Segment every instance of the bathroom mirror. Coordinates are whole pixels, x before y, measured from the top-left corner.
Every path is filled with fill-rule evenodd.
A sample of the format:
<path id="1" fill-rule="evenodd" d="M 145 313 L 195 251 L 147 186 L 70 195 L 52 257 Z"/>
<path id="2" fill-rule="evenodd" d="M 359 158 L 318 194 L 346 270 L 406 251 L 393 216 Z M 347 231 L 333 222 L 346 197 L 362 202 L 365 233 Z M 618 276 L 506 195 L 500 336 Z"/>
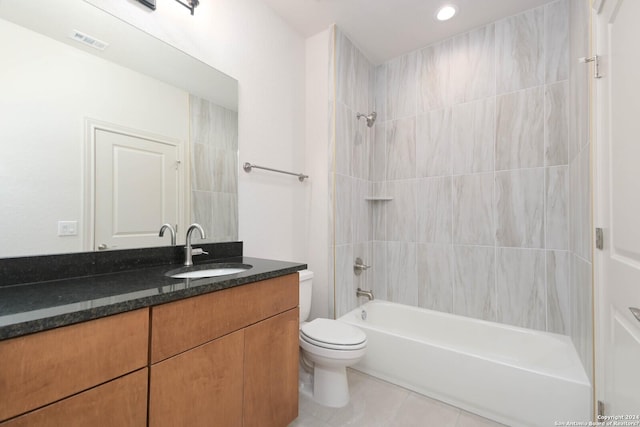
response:
<path id="1" fill-rule="evenodd" d="M 103 158 L 91 148 L 96 128 L 104 128 L 113 134 L 175 146 L 177 160 L 164 164 L 163 169 L 184 168 L 179 178 L 171 178 L 178 194 L 174 216 L 158 215 L 182 226 L 196 220 L 201 222 L 209 234 L 209 241 L 237 240 L 237 81 L 191 56 L 82 0 L 0 0 L 0 54 L 3 59 L 0 75 L 0 138 L 3 150 L 0 163 L 0 257 L 7 257 L 82 252 L 98 248 L 98 242 L 93 238 L 96 213 L 94 178 Z M 131 190 L 130 203 L 119 201 L 118 209 L 135 221 L 142 210 L 156 211 L 155 198 Z M 119 176 L 119 189 L 134 189 L 150 174 L 136 167 Z M 206 145 L 221 135 L 224 140 L 216 147 Z M 169 245 L 169 238 L 154 240 L 154 245 Z M 184 228 L 178 232 L 178 243 L 184 239 Z M 117 208 L 105 209 L 107 217 Z M 152 246 L 144 242 L 137 247 Z M 157 212 L 166 208 L 158 205 Z"/>

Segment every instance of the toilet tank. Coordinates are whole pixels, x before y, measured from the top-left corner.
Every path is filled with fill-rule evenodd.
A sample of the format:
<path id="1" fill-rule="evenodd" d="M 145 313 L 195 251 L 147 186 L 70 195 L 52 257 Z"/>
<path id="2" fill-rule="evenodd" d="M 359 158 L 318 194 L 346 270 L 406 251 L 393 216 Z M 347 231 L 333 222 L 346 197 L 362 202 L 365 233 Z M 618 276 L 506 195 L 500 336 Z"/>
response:
<path id="1" fill-rule="evenodd" d="M 312 286 L 313 272 L 309 270 L 303 270 L 298 272 L 299 274 L 299 302 L 300 318 L 300 322 L 306 321 L 309 317 L 311 306 L 312 290 Z"/>

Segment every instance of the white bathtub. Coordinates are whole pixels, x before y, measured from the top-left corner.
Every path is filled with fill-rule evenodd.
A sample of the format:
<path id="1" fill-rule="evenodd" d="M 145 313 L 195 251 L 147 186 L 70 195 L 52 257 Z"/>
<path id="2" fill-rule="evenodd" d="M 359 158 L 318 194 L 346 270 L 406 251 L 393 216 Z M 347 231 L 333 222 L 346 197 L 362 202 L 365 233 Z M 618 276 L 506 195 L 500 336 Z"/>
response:
<path id="1" fill-rule="evenodd" d="M 366 357 L 353 368 L 363 372 L 477 414 L 511 426 L 553 426 L 555 422 L 591 420 L 591 387 L 571 340 L 566 336 L 536 331 L 383 301 L 372 301 L 342 316 L 339 320 L 359 327 L 365 331 L 368 341 Z M 366 320 L 362 319 L 362 310 L 366 310 Z"/>

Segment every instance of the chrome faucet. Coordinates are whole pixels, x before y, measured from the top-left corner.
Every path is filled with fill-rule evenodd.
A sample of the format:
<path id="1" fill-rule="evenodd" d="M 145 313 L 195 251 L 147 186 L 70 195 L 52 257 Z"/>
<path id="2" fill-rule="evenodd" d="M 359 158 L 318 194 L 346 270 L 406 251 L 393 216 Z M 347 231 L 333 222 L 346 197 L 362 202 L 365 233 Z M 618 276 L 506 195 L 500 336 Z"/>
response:
<path id="1" fill-rule="evenodd" d="M 191 242 L 191 237 L 194 230 L 198 230 L 200 235 L 201 239 L 205 239 L 206 235 L 204 230 L 199 224 L 195 223 L 190 225 L 187 231 L 186 236 L 185 259 L 184 266 L 193 266 L 192 257 L 194 255 L 209 254 L 200 248 L 196 248 L 192 249 Z"/>
<path id="2" fill-rule="evenodd" d="M 357 297 L 364 296 L 368 298 L 370 300 L 368 301 L 374 300 L 374 296 L 372 291 L 367 291 L 360 289 L 362 288 L 357 288 L 357 289 L 356 293 Z"/>
<path id="3" fill-rule="evenodd" d="M 165 231 L 168 230 L 170 231 L 171 241 L 171 245 L 175 247 L 176 241 L 176 233 L 175 229 L 171 224 L 167 223 L 166 223 L 161 226 L 161 227 L 159 231 L 159 237 L 163 237 Z"/>

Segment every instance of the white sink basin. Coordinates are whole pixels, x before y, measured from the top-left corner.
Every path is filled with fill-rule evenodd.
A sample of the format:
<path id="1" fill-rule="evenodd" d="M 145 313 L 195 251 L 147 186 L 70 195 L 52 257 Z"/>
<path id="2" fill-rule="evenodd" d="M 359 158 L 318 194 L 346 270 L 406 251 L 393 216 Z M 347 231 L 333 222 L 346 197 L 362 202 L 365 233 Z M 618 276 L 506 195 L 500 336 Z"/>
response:
<path id="1" fill-rule="evenodd" d="M 186 279 L 191 278 L 191 279 L 223 276 L 240 273 L 252 268 L 252 266 L 244 264 L 238 264 L 231 266 L 220 266 L 204 269 L 184 271 L 172 271 L 167 273 L 166 275 L 172 278 L 181 279 Z"/>

